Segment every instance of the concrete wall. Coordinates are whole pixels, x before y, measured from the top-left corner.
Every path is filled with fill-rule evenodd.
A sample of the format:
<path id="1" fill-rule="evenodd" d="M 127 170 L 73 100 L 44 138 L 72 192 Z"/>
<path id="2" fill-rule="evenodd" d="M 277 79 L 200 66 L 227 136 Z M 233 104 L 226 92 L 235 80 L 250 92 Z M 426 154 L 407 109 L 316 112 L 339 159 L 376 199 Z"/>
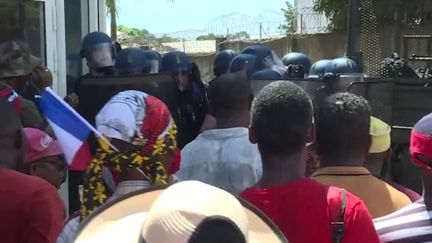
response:
<path id="1" fill-rule="evenodd" d="M 201 78 L 203 82 L 207 83 L 214 77 L 213 72 L 213 61 L 215 57 L 215 53 L 210 55 L 194 56 L 190 56 L 192 60 L 198 67 L 201 73 Z"/>
<path id="2" fill-rule="evenodd" d="M 345 35 L 341 33 L 325 33 L 323 34 L 317 34 L 313 35 L 299 36 L 295 38 L 292 47 L 292 51 L 302 52 L 307 54 L 313 62 L 322 59 L 329 59 L 345 55 Z"/>
<path id="3" fill-rule="evenodd" d="M 346 33 L 319 33 L 321 34 L 304 35 L 259 41 L 226 41 L 219 44 L 217 50 L 232 49 L 239 52 L 249 45 L 254 44 L 263 44 L 268 46 L 276 52 L 281 59 L 286 53 L 296 51 L 306 53 L 311 58 L 312 62 L 325 58 L 329 59 L 345 55 L 346 43 Z M 379 55 L 381 60 L 395 52 L 399 53 L 403 57 L 408 57 L 412 54 L 423 55 L 432 55 L 432 38 L 429 43 L 426 39 L 404 40 L 403 36 L 406 34 L 432 34 L 432 24 L 427 26 L 415 29 L 407 27 L 388 27 L 379 31 L 379 35 L 380 51 Z M 203 81 L 209 81 L 213 77 L 212 64 L 215 55 L 209 55 L 207 56 L 201 56 L 193 57 L 193 60 L 197 62 L 203 77 Z M 418 67 L 422 66 L 426 63 L 412 62 L 413 67 Z"/>

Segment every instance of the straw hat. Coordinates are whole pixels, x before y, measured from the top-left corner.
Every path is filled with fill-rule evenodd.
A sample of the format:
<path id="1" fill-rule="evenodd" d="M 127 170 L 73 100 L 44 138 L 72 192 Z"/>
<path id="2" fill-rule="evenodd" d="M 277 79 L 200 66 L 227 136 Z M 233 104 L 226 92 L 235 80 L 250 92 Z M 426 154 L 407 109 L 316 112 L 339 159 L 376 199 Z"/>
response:
<path id="1" fill-rule="evenodd" d="M 229 219 L 241 232 L 246 238 L 248 243 L 269 243 L 288 242 L 281 231 L 260 211 L 246 202 L 218 188 L 196 181 L 184 181 L 169 186 L 148 188 L 122 197 L 106 204 L 93 213 L 83 224 L 74 242 L 81 243 L 90 242 L 94 243 L 101 242 L 141 242 L 152 243 L 187 243 L 196 230 L 205 219 L 214 216 Z"/>

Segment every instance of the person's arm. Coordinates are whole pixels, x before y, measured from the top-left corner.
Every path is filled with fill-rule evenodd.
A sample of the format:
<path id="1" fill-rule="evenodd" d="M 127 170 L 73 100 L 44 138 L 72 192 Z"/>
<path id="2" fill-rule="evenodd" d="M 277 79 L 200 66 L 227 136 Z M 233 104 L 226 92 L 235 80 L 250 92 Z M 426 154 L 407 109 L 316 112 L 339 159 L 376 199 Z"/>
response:
<path id="1" fill-rule="evenodd" d="M 371 217 L 365 205 L 362 201 L 358 201 L 352 208 L 349 214 L 345 216 L 345 233 L 342 241 L 347 243 L 352 242 L 360 242 L 377 243 L 379 242 L 379 238 L 376 231 Z"/>
<path id="2" fill-rule="evenodd" d="M 27 222 L 27 227 L 23 229 L 21 242 L 26 243 L 55 243 L 63 227 L 65 218 L 64 207 L 58 192 L 54 187 L 43 181 L 41 181 L 34 185 L 34 192 L 29 199 L 29 222 Z"/>

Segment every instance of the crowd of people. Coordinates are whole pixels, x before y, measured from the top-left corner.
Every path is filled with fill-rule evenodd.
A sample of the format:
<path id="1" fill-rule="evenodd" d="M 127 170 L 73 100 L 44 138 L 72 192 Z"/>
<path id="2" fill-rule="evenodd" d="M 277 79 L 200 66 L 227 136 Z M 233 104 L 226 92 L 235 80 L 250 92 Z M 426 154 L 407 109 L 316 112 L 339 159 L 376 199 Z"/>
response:
<path id="1" fill-rule="evenodd" d="M 134 48 L 121 49 L 103 32 L 93 32 L 84 37 L 80 56 L 87 61 L 90 72 L 75 81 L 65 101 L 92 123 L 103 140 L 92 135 L 88 138 L 92 157 L 84 170 L 77 170 L 65 161 L 65 146 L 44 117 L 39 105 L 40 92 L 52 85 L 52 76 L 24 42 L 12 41 L 0 43 L 0 144 L 0 213 L 3 223 L 0 229 L 0 242 L 59 242 L 145 242 L 149 243 L 178 242 L 200 243 L 313 242 L 432 242 L 431 208 L 432 201 L 432 114 L 422 117 L 411 131 L 410 152 L 413 163 L 422 169 L 423 195 L 383 177 L 382 169 L 391 152 L 391 126 L 373 115 L 368 101 L 362 97 L 336 88 L 317 101 L 305 89 L 288 80 L 309 77 L 320 78 L 331 74 L 335 76 L 345 73 L 361 75 L 356 64 L 348 58 L 321 60 L 313 64 L 303 53 L 290 53 L 280 60 L 270 48 L 263 45 L 250 45 L 240 53 L 230 50 L 219 51 L 214 60 L 214 77 L 208 85 L 201 81 L 199 69 L 184 52 L 174 51 L 165 54 Z M 139 90 L 122 90 L 109 99 L 93 117 L 87 117 L 81 100 L 85 87 L 81 81 L 87 77 L 154 74 L 159 72 L 167 73 L 172 76 L 176 106 L 171 108 L 155 95 Z M 66 206 L 57 190 L 69 177 L 69 199 Z M 256 90 L 255 81 L 266 84 Z"/>

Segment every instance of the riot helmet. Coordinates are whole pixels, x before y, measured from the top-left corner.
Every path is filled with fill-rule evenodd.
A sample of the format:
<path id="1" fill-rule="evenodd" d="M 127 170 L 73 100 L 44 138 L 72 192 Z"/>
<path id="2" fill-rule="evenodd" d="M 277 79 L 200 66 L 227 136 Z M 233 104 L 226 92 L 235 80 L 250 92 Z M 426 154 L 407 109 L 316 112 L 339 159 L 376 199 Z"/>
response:
<path id="1" fill-rule="evenodd" d="M 329 63 L 332 60 L 328 59 L 323 59 L 313 63 L 309 71 L 309 77 L 324 77 L 324 76 L 326 72 L 326 68 Z"/>
<path id="2" fill-rule="evenodd" d="M 176 51 L 172 51 L 174 52 L 169 52 L 164 55 L 161 60 L 161 71 L 166 72 L 170 72 L 174 77 L 175 82 L 179 90 L 180 91 L 184 91 L 189 88 L 191 81 L 191 76 L 190 78 L 192 64 L 190 59 L 184 52 Z"/>
<path id="3" fill-rule="evenodd" d="M 213 72 L 216 77 L 228 72 L 230 68 L 231 61 L 239 54 L 231 49 L 227 49 L 220 52 L 216 54 L 213 64 Z"/>
<path id="4" fill-rule="evenodd" d="M 306 74 L 309 73 L 310 68 L 311 66 L 311 62 L 309 58 L 306 54 L 298 52 L 292 52 L 287 54 L 282 58 L 282 62 L 285 66 L 294 65 L 302 66 L 302 69 Z"/>
<path id="5" fill-rule="evenodd" d="M 256 56 L 249 54 L 244 54 L 242 53 L 233 58 L 232 63 L 231 61 L 230 70 L 228 71 L 232 72 L 245 71 L 247 75 L 247 77 L 250 77 L 254 71 L 256 60 Z"/>
<path id="6" fill-rule="evenodd" d="M 82 41 L 81 51 L 80 53 L 82 58 L 86 58 L 89 68 L 97 72 L 98 72 L 104 69 L 109 68 L 114 66 L 115 55 L 116 51 L 115 52 L 115 47 L 111 39 L 106 33 L 102 32 L 91 32 L 84 37 Z"/>
<path id="7" fill-rule="evenodd" d="M 150 64 L 146 58 L 143 50 L 139 48 L 133 48 L 126 48 L 120 51 L 116 59 L 115 64 L 115 68 L 116 72 L 120 75 L 126 75 L 143 74 L 150 69 Z"/>
<path id="8" fill-rule="evenodd" d="M 150 69 L 148 71 L 148 73 L 158 73 L 159 71 L 161 56 L 159 52 L 151 50 L 148 50 L 144 51 L 145 58 L 149 61 L 150 65 Z"/>
<path id="9" fill-rule="evenodd" d="M 354 82 L 362 82 L 364 78 L 363 72 L 362 74 L 357 64 L 351 59 L 346 57 L 339 57 L 341 58 L 336 58 L 330 61 L 326 66 L 324 79 L 328 85 L 331 89 L 331 92 L 344 92 L 349 91 L 350 85 Z"/>
<path id="10" fill-rule="evenodd" d="M 263 45 L 250 45 L 243 50 L 242 53 L 246 54 L 250 54 L 256 56 L 256 60 L 255 65 L 253 71 L 254 72 L 264 69 L 273 69 L 273 70 L 282 74 L 286 72 L 286 68 L 275 52 L 268 47 Z"/>
<path id="11" fill-rule="evenodd" d="M 343 74 L 359 74 L 360 70 L 358 66 L 352 59 L 345 57 L 339 57 L 341 58 L 336 58 L 330 61 L 327 65 L 325 71 L 326 74 L 340 75 Z"/>

